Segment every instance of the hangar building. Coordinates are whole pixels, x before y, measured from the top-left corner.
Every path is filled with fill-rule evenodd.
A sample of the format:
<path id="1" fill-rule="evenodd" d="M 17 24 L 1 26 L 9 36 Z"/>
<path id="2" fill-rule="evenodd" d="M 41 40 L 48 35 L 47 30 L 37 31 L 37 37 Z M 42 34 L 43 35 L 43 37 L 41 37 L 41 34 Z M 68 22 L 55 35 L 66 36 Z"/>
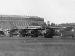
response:
<path id="1" fill-rule="evenodd" d="M 29 26 L 40 26 L 44 24 L 44 18 L 42 18 L 35 16 L 25 16 L 13 15 L 0 15 L 0 30 L 2 30 L 3 28 L 3 30 L 16 28 L 23 29 L 24 29 Z"/>

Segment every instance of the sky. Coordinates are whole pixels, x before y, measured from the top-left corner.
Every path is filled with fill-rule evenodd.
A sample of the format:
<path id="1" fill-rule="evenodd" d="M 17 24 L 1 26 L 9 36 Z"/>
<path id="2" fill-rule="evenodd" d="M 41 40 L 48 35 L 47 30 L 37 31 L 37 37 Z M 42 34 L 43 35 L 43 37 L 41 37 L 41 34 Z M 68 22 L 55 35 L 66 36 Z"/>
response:
<path id="1" fill-rule="evenodd" d="M 74 23 L 75 21 L 75 0 L 0 0 L 0 14 L 3 15 L 21 15 L 32 16 L 36 16 L 43 17 L 47 23 L 47 21 L 53 22 L 57 24 L 64 23 Z"/>

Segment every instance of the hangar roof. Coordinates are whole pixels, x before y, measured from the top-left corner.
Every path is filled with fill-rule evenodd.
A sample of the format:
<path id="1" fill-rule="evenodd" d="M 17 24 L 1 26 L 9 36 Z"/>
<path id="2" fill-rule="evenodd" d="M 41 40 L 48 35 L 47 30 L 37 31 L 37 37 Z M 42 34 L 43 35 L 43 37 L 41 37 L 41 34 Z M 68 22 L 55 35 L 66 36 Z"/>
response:
<path id="1" fill-rule="evenodd" d="M 32 21 L 30 20 L 35 21 L 44 21 L 44 18 L 41 18 L 37 16 L 26 16 L 14 15 L 0 15 L 0 20 L 28 20 Z"/>

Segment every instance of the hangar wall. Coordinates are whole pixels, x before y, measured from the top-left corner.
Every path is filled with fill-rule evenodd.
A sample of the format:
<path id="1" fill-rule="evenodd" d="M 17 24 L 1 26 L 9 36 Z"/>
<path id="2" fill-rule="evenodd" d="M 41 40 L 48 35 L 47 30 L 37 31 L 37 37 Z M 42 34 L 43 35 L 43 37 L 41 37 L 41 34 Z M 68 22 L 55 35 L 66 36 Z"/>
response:
<path id="1" fill-rule="evenodd" d="M 42 26 L 40 25 L 44 24 L 44 19 L 39 17 L 32 16 L 28 16 L 24 17 L 26 16 L 22 16 L 16 15 L 17 16 L 11 15 L 0 15 L 0 28 L 5 29 L 20 28 L 24 28 L 28 26 Z"/>

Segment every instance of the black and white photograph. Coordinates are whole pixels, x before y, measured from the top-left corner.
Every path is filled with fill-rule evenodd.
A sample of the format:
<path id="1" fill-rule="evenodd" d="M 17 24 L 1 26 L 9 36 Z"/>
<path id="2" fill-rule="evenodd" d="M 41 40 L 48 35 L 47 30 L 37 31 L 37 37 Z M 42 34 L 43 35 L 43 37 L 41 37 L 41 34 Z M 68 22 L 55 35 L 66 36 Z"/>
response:
<path id="1" fill-rule="evenodd" d="M 75 54 L 75 0 L 0 0 L 0 56 L 74 56 Z"/>

